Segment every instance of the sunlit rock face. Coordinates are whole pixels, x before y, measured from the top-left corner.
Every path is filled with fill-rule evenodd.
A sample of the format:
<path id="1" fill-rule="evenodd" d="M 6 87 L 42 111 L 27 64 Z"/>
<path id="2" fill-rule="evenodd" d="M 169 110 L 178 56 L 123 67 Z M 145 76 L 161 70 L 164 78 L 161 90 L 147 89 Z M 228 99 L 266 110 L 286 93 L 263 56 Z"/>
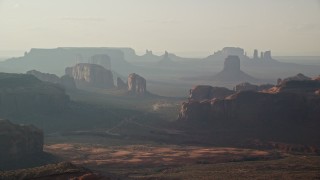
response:
<path id="1" fill-rule="evenodd" d="M 146 79 L 145 79 L 139 75 L 134 73 L 133 73 L 128 76 L 128 91 L 130 94 L 139 95 L 143 95 L 147 94 L 146 83 Z"/>
<path id="2" fill-rule="evenodd" d="M 320 81 L 316 80 L 310 80 L 312 79 L 307 77 L 301 76 L 297 76 L 289 78 L 283 80 L 276 86 L 265 91 L 265 92 L 272 93 L 293 93 L 307 95 L 314 95 L 315 91 L 318 91 L 316 90 L 320 89 Z"/>
<path id="3" fill-rule="evenodd" d="M 66 75 L 68 75 L 74 78 L 76 83 L 77 87 L 86 87 L 107 88 L 113 88 L 114 86 L 113 76 L 112 72 L 99 65 L 86 63 L 80 63 L 73 67 L 67 68 L 66 69 Z"/>
<path id="4" fill-rule="evenodd" d="M 208 99 L 219 98 L 224 98 L 234 93 L 236 93 L 235 92 L 226 88 L 220 87 L 214 87 L 206 85 L 200 85 L 193 87 L 190 91 L 189 99 L 194 100 L 200 101 Z"/>
<path id="5" fill-rule="evenodd" d="M 22 158 L 25 156 L 40 154 L 43 152 L 43 145 L 44 141 L 43 132 L 39 129 L 33 126 L 18 125 L 14 124 L 7 120 L 0 120 L 0 162 L 6 160 L 17 160 Z"/>
<path id="6" fill-rule="evenodd" d="M 106 54 L 99 54 L 92 56 L 89 61 L 91 64 L 95 64 L 103 66 L 105 69 L 110 70 L 111 70 L 111 61 L 110 57 Z"/>

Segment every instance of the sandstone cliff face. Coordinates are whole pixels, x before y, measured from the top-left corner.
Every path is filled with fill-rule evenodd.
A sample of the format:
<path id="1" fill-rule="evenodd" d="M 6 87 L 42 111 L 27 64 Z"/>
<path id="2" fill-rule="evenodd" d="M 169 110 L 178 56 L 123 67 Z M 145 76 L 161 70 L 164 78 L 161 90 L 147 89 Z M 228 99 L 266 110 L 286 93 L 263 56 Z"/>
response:
<path id="1" fill-rule="evenodd" d="M 69 102 L 69 97 L 65 94 L 65 90 L 61 86 L 43 82 L 31 75 L 19 74 L 14 74 L 0 73 L 0 115 L 7 116 L 22 114 L 39 113 L 58 112 L 64 109 L 68 106 Z"/>
<path id="2" fill-rule="evenodd" d="M 43 132 L 39 129 L 32 126 L 16 125 L 7 120 L 0 120 L 0 164 L 5 160 L 18 160 L 26 156 L 41 154 L 43 151 Z"/>
<path id="3" fill-rule="evenodd" d="M 128 76 L 128 91 L 130 94 L 139 95 L 145 95 L 147 93 L 146 84 L 146 80 L 138 74 L 133 73 Z"/>
<path id="4" fill-rule="evenodd" d="M 84 63 L 80 63 L 75 66 L 70 68 L 66 68 L 66 75 L 68 75 L 74 78 L 76 83 L 77 87 L 88 87 L 107 88 L 113 88 L 114 86 L 113 76 L 112 72 L 99 65 L 93 64 Z"/>
<path id="5" fill-rule="evenodd" d="M 234 93 L 236 93 L 235 92 L 226 88 L 219 87 L 215 87 L 203 85 L 193 87 L 190 91 L 190 95 L 189 98 L 193 100 L 199 101 L 216 98 L 224 98 Z"/>

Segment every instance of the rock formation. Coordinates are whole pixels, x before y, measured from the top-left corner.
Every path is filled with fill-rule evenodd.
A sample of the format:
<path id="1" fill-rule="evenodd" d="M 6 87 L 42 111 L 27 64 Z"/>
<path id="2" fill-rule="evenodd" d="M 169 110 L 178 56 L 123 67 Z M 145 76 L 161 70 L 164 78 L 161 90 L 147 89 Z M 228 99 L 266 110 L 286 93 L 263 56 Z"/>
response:
<path id="1" fill-rule="evenodd" d="M 81 88 L 86 87 L 107 88 L 112 88 L 114 87 L 114 83 L 113 76 L 112 72 L 99 65 L 94 64 L 82 63 L 72 67 L 66 68 L 66 75 L 70 76 L 74 78 L 76 83 L 76 86 Z"/>
<path id="2" fill-rule="evenodd" d="M 236 56 L 240 57 L 244 55 L 244 49 L 236 47 L 224 47 L 222 50 L 222 55 L 223 53 L 224 57 L 232 56 Z"/>
<path id="3" fill-rule="evenodd" d="M 18 74 L 0 73 L 0 115 L 7 116 L 15 115 L 16 116 L 20 114 L 44 113 L 49 112 L 58 112 L 64 109 L 68 106 L 69 102 L 69 97 L 65 94 L 65 90 L 60 85 L 56 85 L 51 83 L 45 83 L 39 80 L 32 75 L 22 74 Z"/>
<path id="4" fill-rule="evenodd" d="M 44 82 L 48 82 L 61 85 L 63 87 L 66 89 L 71 90 L 75 90 L 76 88 L 76 86 L 73 78 L 69 76 L 63 76 L 60 78 L 54 74 L 44 73 L 34 70 L 30 70 L 32 71 L 29 71 L 25 74 L 30 74 L 34 76 L 38 79 Z"/>
<path id="5" fill-rule="evenodd" d="M 39 129 L 33 126 L 19 125 L 14 124 L 7 120 L 0 119 L 0 131 L 1 135 L 0 148 L 0 156 L 5 157 L 22 157 L 25 155 L 31 154 L 35 154 L 43 152 L 43 132 Z"/>
<path id="6" fill-rule="evenodd" d="M 230 141 L 235 138 L 261 138 L 267 140 L 274 140 L 282 142 L 298 143 L 313 145 L 315 144 L 320 145 L 320 140 L 313 138 L 320 136 L 318 128 L 320 125 L 320 97 L 315 95 L 319 93 L 320 86 L 320 82 L 313 80 L 305 80 L 301 81 L 291 80 L 281 84 L 281 86 L 275 86 L 279 90 L 273 92 L 268 90 L 263 92 L 251 91 L 240 91 L 223 99 L 211 98 L 205 99 L 201 97 L 197 99 L 190 99 L 182 104 L 179 116 L 180 122 L 186 122 L 192 126 L 201 124 L 210 131 L 222 132 L 220 139 L 228 136 Z M 223 132 L 229 132 L 224 135 Z"/>
<path id="7" fill-rule="evenodd" d="M 283 79 L 279 84 L 280 84 L 290 81 L 294 81 L 292 80 L 298 81 L 311 80 L 311 78 L 306 76 L 303 74 L 300 73 L 294 76 Z"/>
<path id="8" fill-rule="evenodd" d="M 320 76 L 316 77 L 315 76 L 314 80 L 319 81 L 320 81 Z"/>
<path id="9" fill-rule="evenodd" d="M 224 82 L 255 82 L 258 80 L 245 73 L 240 69 L 240 60 L 238 56 L 229 56 L 225 59 L 224 66 L 224 67 L 222 71 L 214 76 L 211 80 L 215 81 Z"/>
<path id="10" fill-rule="evenodd" d="M 106 54 L 100 54 L 92 56 L 90 60 L 89 61 L 91 64 L 95 64 L 100 65 L 106 69 L 109 70 L 111 70 L 111 61 L 110 57 Z"/>
<path id="11" fill-rule="evenodd" d="M 194 86 L 190 91 L 190 94 L 189 99 L 192 100 L 200 101 L 209 99 L 218 98 L 224 98 L 234 93 L 236 93 L 235 92 L 226 88 L 220 87 L 215 87 L 204 85 Z"/>
<path id="12" fill-rule="evenodd" d="M 40 80 L 45 82 L 49 82 L 57 84 L 60 84 L 61 82 L 60 78 L 54 74 L 44 73 L 34 70 L 32 70 L 27 72 L 26 73 L 26 74 L 30 74 L 33 75 Z"/>
<path id="13" fill-rule="evenodd" d="M 146 84 L 146 80 L 142 77 L 137 74 L 133 73 L 128 76 L 128 91 L 130 94 L 137 95 L 145 95 L 147 93 Z"/>
<path id="14" fill-rule="evenodd" d="M 273 87 L 274 87 L 274 85 L 268 84 L 258 85 L 254 85 L 247 82 L 243 83 L 241 83 L 237 85 L 235 85 L 237 86 L 233 89 L 238 92 L 241 91 L 261 91 L 269 89 Z"/>
<path id="15" fill-rule="evenodd" d="M 272 58 L 271 51 L 266 51 L 265 53 L 264 51 L 263 59 L 267 60 L 271 60 Z"/>
<path id="16" fill-rule="evenodd" d="M 258 55 L 258 50 L 256 49 L 254 50 L 253 59 L 258 59 L 259 58 Z"/>
<path id="17" fill-rule="evenodd" d="M 7 120 L 0 120 L 0 166 L 1 168 L 5 167 L 7 162 L 14 161 L 23 160 L 27 156 L 34 156 L 43 153 L 43 147 L 44 141 L 43 132 L 39 129 L 33 126 L 18 125 L 14 124 Z"/>
<path id="18" fill-rule="evenodd" d="M 126 83 L 119 77 L 117 77 L 117 88 L 120 89 L 127 89 L 128 87 Z"/>
<path id="19" fill-rule="evenodd" d="M 169 56 L 169 54 L 166 50 L 165 53 L 160 61 L 158 61 L 158 65 L 161 66 L 169 66 L 174 64 L 174 62 Z"/>

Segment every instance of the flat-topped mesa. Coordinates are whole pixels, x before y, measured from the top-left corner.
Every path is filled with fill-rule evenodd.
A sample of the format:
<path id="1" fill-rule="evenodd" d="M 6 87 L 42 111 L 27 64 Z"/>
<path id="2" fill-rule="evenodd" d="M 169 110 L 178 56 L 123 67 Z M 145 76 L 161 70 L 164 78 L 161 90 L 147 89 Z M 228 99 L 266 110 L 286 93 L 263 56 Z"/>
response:
<path id="1" fill-rule="evenodd" d="M 199 85 L 197 86 L 196 86 L 191 89 L 190 90 L 189 100 L 194 100 L 199 101 L 211 99 L 218 98 L 224 98 L 236 92 L 223 87 L 214 87 L 206 85 Z"/>
<path id="2" fill-rule="evenodd" d="M 224 47 L 222 50 L 222 55 L 223 53 L 224 57 L 233 56 L 240 56 L 238 57 L 244 56 L 245 52 L 244 53 L 244 49 L 237 47 Z"/>
<path id="3" fill-rule="evenodd" d="M 128 86 L 128 90 L 129 94 L 136 95 L 143 95 L 147 94 L 146 84 L 146 80 L 138 74 L 133 73 L 128 76 L 128 82 L 127 80 Z"/>
<path id="4" fill-rule="evenodd" d="M 43 132 L 39 129 L 33 126 L 18 125 L 14 124 L 7 120 L 0 119 L 0 164 L 2 164 L 8 161 L 14 161 L 22 159 L 26 156 L 41 154 L 43 151 L 43 147 L 44 141 Z"/>
<path id="5" fill-rule="evenodd" d="M 85 63 L 81 63 L 79 64 L 78 64 L 73 67 L 69 67 L 65 69 L 66 74 L 74 78 L 76 83 L 77 87 L 87 87 L 106 88 L 113 88 L 114 84 L 113 75 L 111 71 L 106 69 L 100 65 L 94 64 Z"/>
<path id="6" fill-rule="evenodd" d="M 271 51 L 266 51 L 265 53 L 264 51 L 263 59 L 267 60 L 271 60 L 272 58 Z"/>
<path id="7" fill-rule="evenodd" d="M 111 61 L 110 57 L 106 54 L 98 54 L 93 56 L 92 56 L 89 61 L 89 63 L 94 64 L 100 65 L 104 67 L 105 69 L 110 70 L 111 70 Z"/>

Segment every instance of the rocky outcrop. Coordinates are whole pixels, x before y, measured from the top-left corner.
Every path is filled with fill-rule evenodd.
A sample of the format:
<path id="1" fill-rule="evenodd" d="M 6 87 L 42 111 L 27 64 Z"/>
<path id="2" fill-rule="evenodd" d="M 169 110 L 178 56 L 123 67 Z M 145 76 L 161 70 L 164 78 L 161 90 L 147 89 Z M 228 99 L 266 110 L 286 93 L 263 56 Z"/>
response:
<path id="1" fill-rule="evenodd" d="M 271 51 L 268 51 L 264 52 L 264 54 L 262 58 L 265 60 L 272 60 L 272 58 Z"/>
<path id="2" fill-rule="evenodd" d="M 299 143 L 312 145 L 313 144 L 320 145 L 320 140 L 312 138 L 320 135 L 318 128 L 320 125 L 320 96 L 315 96 L 320 88 L 319 82 L 314 80 L 294 81 L 286 81 L 279 87 L 277 92 L 240 91 L 223 99 L 214 99 L 208 98 L 190 99 L 182 104 L 178 119 L 185 124 L 191 123 L 192 127 L 196 125 L 202 124 L 202 128 L 212 131 L 218 131 L 221 136 L 220 139 L 226 136 L 230 137 L 230 141 L 235 138 L 260 138 L 268 140 L 275 140 L 281 142 Z M 223 132 L 229 132 L 224 135 Z"/>
<path id="3" fill-rule="evenodd" d="M 119 77 L 117 77 L 117 88 L 120 89 L 128 89 L 128 87 L 126 83 Z"/>
<path id="4" fill-rule="evenodd" d="M 236 85 L 235 89 L 234 87 L 235 91 L 239 92 L 240 91 L 261 91 L 269 89 L 275 86 L 270 84 L 257 85 L 251 84 L 247 82 L 243 83 Z"/>
<path id="5" fill-rule="evenodd" d="M 81 88 L 86 87 L 107 88 L 112 88 L 114 87 L 114 83 L 113 76 L 112 72 L 99 65 L 93 64 L 84 63 L 80 63 L 73 67 L 66 68 L 66 75 L 70 76 L 74 78 L 76 83 L 76 86 Z"/>
<path id="6" fill-rule="evenodd" d="M 236 93 L 235 92 L 226 88 L 220 87 L 215 87 L 204 85 L 198 85 L 200 86 L 196 86 L 191 89 L 190 90 L 190 94 L 189 99 L 193 100 L 200 101 L 208 99 L 219 98 L 224 98 L 234 93 Z"/>
<path id="7" fill-rule="evenodd" d="M 90 60 L 88 61 L 92 64 L 95 64 L 100 65 L 106 69 L 109 70 L 111 70 L 111 61 L 110 57 L 106 54 L 98 54 L 93 56 L 92 56 Z"/>
<path id="8" fill-rule="evenodd" d="M 133 73 L 128 76 L 128 82 L 127 80 L 128 86 L 128 91 L 130 94 L 137 95 L 143 95 L 147 94 L 146 84 L 146 80 L 138 74 Z"/>
<path id="9" fill-rule="evenodd" d="M 9 161 L 13 161 L 17 160 L 22 159 L 26 156 L 30 156 L 40 154 L 43 152 L 43 145 L 44 141 L 43 132 L 39 129 L 33 126 L 18 125 L 14 124 L 7 120 L 0 120 L 0 164 Z"/>
<path id="10" fill-rule="evenodd" d="M 44 82 L 49 82 L 54 84 L 58 84 L 65 88 L 66 89 L 71 90 L 75 90 L 76 88 L 76 86 L 73 78 L 69 76 L 63 76 L 60 78 L 54 74 L 44 73 L 34 70 L 30 70 L 32 71 L 29 71 L 25 74 L 29 74 L 34 76 L 38 79 Z"/>
<path id="11" fill-rule="evenodd" d="M 69 97 L 65 94 L 65 90 L 59 85 L 54 85 L 56 84 L 42 82 L 32 75 L 18 74 L 0 73 L 0 115 L 5 116 L 14 116 L 26 114 L 39 113 L 55 112 L 56 113 L 64 109 L 68 106 L 69 102 Z"/>
<path id="12" fill-rule="evenodd" d="M 320 81 L 314 80 L 309 80 L 312 78 L 307 78 L 307 80 L 296 79 L 292 78 L 293 79 L 286 79 L 284 80 L 278 85 L 265 91 L 265 92 L 272 93 L 278 93 L 282 92 L 293 93 L 308 95 L 313 95 L 315 91 L 317 91 L 320 87 Z"/>
<path id="13" fill-rule="evenodd" d="M 291 77 L 286 78 L 278 82 L 280 83 L 277 83 L 281 85 L 283 82 L 283 84 L 289 81 L 300 81 L 311 80 L 311 78 L 306 76 L 303 74 L 300 73 L 296 75 Z"/>
<path id="14" fill-rule="evenodd" d="M 259 58 L 258 55 L 258 50 L 256 49 L 254 50 L 253 59 L 258 59 Z"/>
<path id="15" fill-rule="evenodd" d="M 61 81 L 59 77 L 54 74 L 44 73 L 43 73 L 39 71 L 33 70 L 26 72 L 26 74 L 30 74 L 35 76 L 37 78 L 42 81 L 47 82 L 58 84 L 61 84 Z"/>
<path id="16" fill-rule="evenodd" d="M 229 56 L 225 59 L 224 66 L 224 67 L 222 71 L 211 78 L 211 80 L 215 81 L 224 82 L 255 82 L 258 80 L 245 73 L 240 69 L 240 58 L 237 56 Z"/>

